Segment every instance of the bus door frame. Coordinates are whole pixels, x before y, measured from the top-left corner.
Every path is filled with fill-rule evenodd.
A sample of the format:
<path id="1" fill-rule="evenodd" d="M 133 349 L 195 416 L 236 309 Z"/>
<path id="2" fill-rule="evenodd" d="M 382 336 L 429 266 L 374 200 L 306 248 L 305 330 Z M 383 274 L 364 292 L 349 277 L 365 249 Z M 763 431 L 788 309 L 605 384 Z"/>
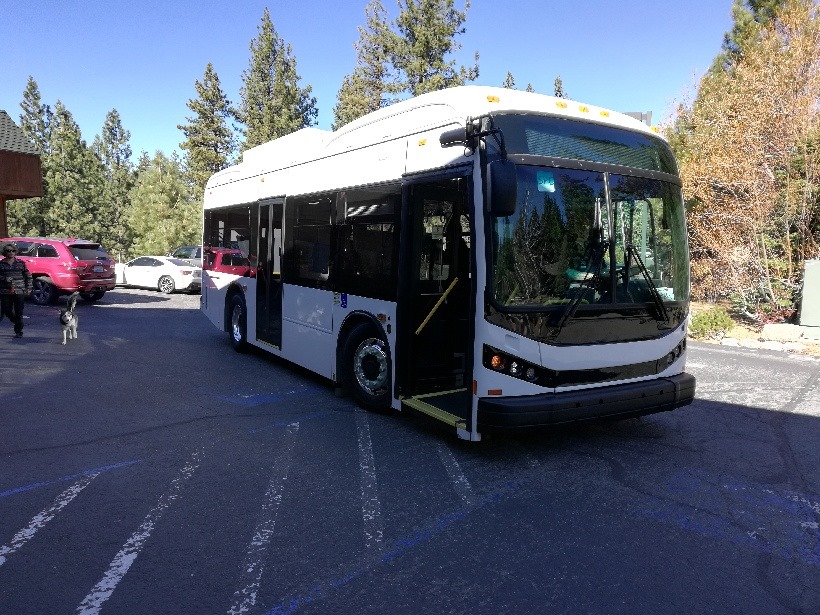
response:
<path id="1" fill-rule="evenodd" d="M 396 352 L 395 357 L 396 373 L 395 394 L 405 402 L 417 396 L 427 402 L 435 402 L 434 397 L 447 395 L 447 391 L 435 392 L 419 390 L 416 373 L 418 347 L 415 343 L 416 333 L 425 315 L 418 313 L 417 305 L 420 297 L 419 269 L 421 261 L 421 248 L 417 240 L 424 213 L 417 200 L 421 188 L 439 182 L 461 178 L 464 188 L 462 214 L 468 215 L 470 220 L 470 279 L 462 281 L 469 285 L 469 299 L 463 313 L 467 322 L 467 331 L 464 348 L 462 384 L 458 388 L 461 392 L 468 390 L 467 400 L 456 416 L 460 419 L 455 424 L 456 428 L 471 430 L 472 412 L 473 350 L 475 332 L 476 274 L 476 258 L 484 255 L 476 255 L 476 215 L 481 215 L 481 210 L 476 211 L 473 178 L 474 167 L 470 165 L 410 176 L 403 177 L 400 238 Z M 454 318 L 451 306 L 439 306 L 448 309 L 448 323 Z M 453 413 L 445 412 L 447 422 Z"/>
<path id="2" fill-rule="evenodd" d="M 258 204 L 257 225 L 257 248 L 258 262 L 256 266 L 256 340 L 280 349 L 282 337 L 282 295 L 281 264 L 283 241 L 284 197 L 261 199 Z"/>

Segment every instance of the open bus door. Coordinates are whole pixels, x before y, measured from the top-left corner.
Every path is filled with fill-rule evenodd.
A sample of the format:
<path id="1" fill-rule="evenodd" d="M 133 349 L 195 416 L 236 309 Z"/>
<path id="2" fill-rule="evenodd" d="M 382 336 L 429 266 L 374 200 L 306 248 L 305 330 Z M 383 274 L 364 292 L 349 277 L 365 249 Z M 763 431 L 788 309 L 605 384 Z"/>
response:
<path id="1" fill-rule="evenodd" d="M 403 186 L 399 299 L 397 311 L 397 336 L 396 368 L 397 390 L 404 404 L 462 430 L 470 430 L 472 366 L 472 330 L 474 297 L 471 253 L 472 227 L 470 220 L 470 178 L 462 173 L 456 176 L 452 174 L 414 179 Z"/>

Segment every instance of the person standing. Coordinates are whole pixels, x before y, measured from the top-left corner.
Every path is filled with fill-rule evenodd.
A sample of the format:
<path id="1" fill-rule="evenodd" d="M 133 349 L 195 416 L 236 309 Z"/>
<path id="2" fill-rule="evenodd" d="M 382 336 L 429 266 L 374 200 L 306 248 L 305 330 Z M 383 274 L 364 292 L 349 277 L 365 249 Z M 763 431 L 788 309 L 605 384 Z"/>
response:
<path id="1" fill-rule="evenodd" d="M 16 259 L 17 249 L 13 244 L 6 244 L 2 250 L 3 258 L 0 262 L 0 317 L 7 316 L 13 322 L 15 335 L 18 339 L 23 336 L 23 311 L 25 298 L 32 293 L 32 277 L 24 261 Z"/>

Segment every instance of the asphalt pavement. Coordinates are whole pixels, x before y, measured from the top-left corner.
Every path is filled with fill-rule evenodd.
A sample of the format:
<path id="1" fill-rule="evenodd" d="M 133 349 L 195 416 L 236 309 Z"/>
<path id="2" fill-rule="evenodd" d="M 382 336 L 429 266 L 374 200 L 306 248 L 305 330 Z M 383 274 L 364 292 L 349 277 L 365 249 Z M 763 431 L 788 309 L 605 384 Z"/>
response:
<path id="1" fill-rule="evenodd" d="M 780 352 L 689 343 L 688 370 L 698 378 L 697 401 L 688 408 L 627 421 L 581 425 L 539 434 L 488 437 L 478 444 L 458 441 L 450 431 L 417 415 L 364 413 L 349 398 L 336 397 L 330 383 L 263 353 L 237 354 L 199 311 L 199 296 L 116 289 L 96 304 L 79 304 L 79 338 L 63 346 L 57 307 L 28 305 L 25 337 L 14 340 L 9 321 L 0 322 L 0 614 L 114 613 L 118 614 L 169 613 L 511 613 L 820 613 L 820 364 L 817 359 Z"/>

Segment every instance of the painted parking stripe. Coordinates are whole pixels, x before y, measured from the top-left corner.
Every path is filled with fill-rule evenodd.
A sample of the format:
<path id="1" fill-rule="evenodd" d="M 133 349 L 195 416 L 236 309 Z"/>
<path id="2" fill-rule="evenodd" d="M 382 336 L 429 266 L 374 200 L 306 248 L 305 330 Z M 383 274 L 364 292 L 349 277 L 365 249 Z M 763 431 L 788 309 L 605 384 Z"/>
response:
<path id="1" fill-rule="evenodd" d="M 460 466 L 449 448 L 444 443 L 438 443 L 437 446 L 439 455 L 444 466 L 449 476 L 455 490 L 458 495 L 463 502 L 468 504 L 472 502 L 474 496 L 472 488 L 468 480 L 461 470 Z"/>
<path id="2" fill-rule="evenodd" d="M 33 538 L 35 534 L 54 518 L 56 514 L 66 506 L 89 484 L 101 473 L 95 472 L 84 476 L 59 495 L 50 506 L 33 517 L 29 524 L 14 536 L 9 544 L 0 547 L 0 567 L 4 564 L 9 556 L 18 550 Z"/>
<path id="3" fill-rule="evenodd" d="M 173 480 L 168 491 L 161 496 L 159 501 L 149 512 L 137 530 L 126 542 L 123 547 L 115 556 L 103 577 L 77 607 L 76 614 L 89 615 L 98 613 L 103 605 L 111 595 L 136 559 L 145 543 L 150 536 L 155 526 L 171 503 L 178 498 L 181 487 L 193 474 L 201 462 L 202 450 L 197 450 Z"/>
<path id="4" fill-rule="evenodd" d="M 363 523 L 365 544 L 366 548 L 381 548 L 383 541 L 383 522 L 380 511 L 380 505 L 377 480 L 373 456 L 368 415 L 364 410 L 357 409 L 355 414 L 358 438 L 360 469 L 360 479 Z"/>
<path id="5" fill-rule="evenodd" d="M 228 611 L 229 615 L 236 615 L 247 613 L 255 604 L 267 556 L 268 546 L 273 535 L 276 519 L 281 502 L 291 463 L 299 423 L 292 423 L 288 428 L 286 437 L 274 466 L 274 471 L 263 501 L 263 514 L 255 529 L 244 560 L 240 580 L 241 588 L 235 592 L 233 604 Z"/>

